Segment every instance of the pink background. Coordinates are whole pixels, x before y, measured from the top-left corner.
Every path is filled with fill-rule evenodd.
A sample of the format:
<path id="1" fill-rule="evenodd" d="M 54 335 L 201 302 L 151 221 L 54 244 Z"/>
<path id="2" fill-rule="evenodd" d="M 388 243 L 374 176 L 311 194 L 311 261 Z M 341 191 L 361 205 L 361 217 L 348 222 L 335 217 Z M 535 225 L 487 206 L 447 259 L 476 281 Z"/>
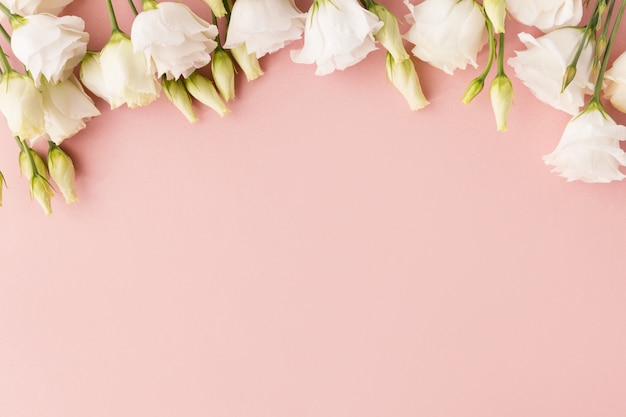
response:
<path id="1" fill-rule="evenodd" d="M 508 133 L 496 133 L 487 93 L 468 106 L 459 102 L 466 85 L 479 71 L 471 69 L 451 77 L 415 60 L 430 107 L 413 113 L 385 78 L 383 50 L 374 52 L 358 66 L 324 77 L 315 76 L 313 66 L 291 64 L 288 51 L 300 43 L 262 60 L 266 75 L 249 84 L 239 75 L 231 114 L 222 119 L 210 110 L 196 107 L 201 120 L 192 126 L 162 97 L 148 108 L 110 110 L 102 100 L 95 101 L 104 114 L 64 145 L 77 164 L 79 204 L 66 206 L 58 195 L 53 201 L 54 216 L 45 217 L 37 204 L 29 201 L 27 182 L 18 175 L 17 148 L 3 122 L 0 164 L 9 185 L 0 214 L 0 417 L 415 417 L 623 417 L 626 413 L 626 183 L 599 185 L 570 183 L 551 173 L 540 158 L 554 149 L 569 117 L 536 101 L 517 79 Z M 108 37 L 105 2 L 77 1 L 66 12 L 83 16 L 92 35 L 89 47 L 100 50 Z M 124 0 L 115 1 L 122 27 L 129 30 L 131 17 Z M 508 56 L 521 45 L 514 35 L 521 27 L 510 21 Z M 189 0 L 195 11 L 208 18 L 208 9 L 200 0 Z M 382 1 L 402 16 L 406 11 L 399 1 Z M 622 124 L 626 119 L 610 110 Z"/>

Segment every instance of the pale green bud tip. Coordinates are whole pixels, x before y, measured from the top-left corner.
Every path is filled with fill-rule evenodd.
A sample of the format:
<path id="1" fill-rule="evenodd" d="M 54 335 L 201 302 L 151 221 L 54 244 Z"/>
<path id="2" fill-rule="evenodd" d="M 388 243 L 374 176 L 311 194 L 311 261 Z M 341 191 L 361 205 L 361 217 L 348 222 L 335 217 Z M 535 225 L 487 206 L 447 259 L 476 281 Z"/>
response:
<path id="1" fill-rule="evenodd" d="M 59 147 L 51 143 L 48 155 L 48 167 L 51 177 L 58 186 L 65 199 L 66 203 L 69 204 L 79 201 L 78 200 L 75 190 L 75 169 L 71 158 Z"/>
<path id="2" fill-rule="evenodd" d="M 462 103 L 466 104 L 470 103 L 483 89 L 484 85 L 484 77 L 479 77 L 471 81 L 466 90 L 462 99 Z"/>
<path id="3" fill-rule="evenodd" d="M 235 71 L 233 62 L 228 53 L 222 49 L 219 48 L 215 50 L 212 62 L 212 72 L 215 83 L 218 90 L 226 102 L 235 99 Z"/>
<path id="4" fill-rule="evenodd" d="M 596 45 L 596 60 L 601 61 L 604 56 L 607 46 L 607 39 L 605 36 L 601 35 L 597 40 Z"/>
<path id="5" fill-rule="evenodd" d="M 36 201 L 40 204 L 46 215 L 52 214 L 51 201 L 53 194 L 52 188 L 49 183 L 45 178 L 40 175 L 35 175 L 30 181 L 31 198 L 34 197 Z"/>
<path id="6" fill-rule="evenodd" d="M 389 79 L 398 90 L 403 95 L 411 110 L 416 111 L 423 108 L 429 104 L 422 91 L 418 76 L 413 63 L 410 58 L 399 61 L 396 61 L 390 52 L 388 52 L 386 62 L 387 75 Z"/>
<path id="7" fill-rule="evenodd" d="M 513 100 L 513 88 L 510 79 L 504 74 L 499 74 L 494 80 L 491 85 L 490 90 L 491 102 L 495 117 L 498 131 L 506 131 L 507 127 L 508 113 Z"/>
<path id="8" fill-rule="evenodd" d="M 182 80 L 167 80 L 166 78 L 162 78 L 162 83 L 163 90 L 167 98 L 180 110 L 190 123 L 192 123 L 198 120 L 198 118 L 193 109 L 191 99 L 186 89 Z"/>
<path id="9" fill-rule="evenodd" d="M 211 8 L 211 10 L 216 17 L 222 17 L 226 15 L 227 13 L 224 4 L 222 0 L 204 0 L 207 5 Z"/>
<path id="10" fill-rule="evenodd" d="M 196 72 L 193 72 L 188 78 L 184 79 L 185 86 L 190 95 L 202 103 L 215 111 L 221 116 L 223 116 L 230 112 L 220 97 L 220 96 L 211 80 Z"/>
<path id="11" fill-rule="evenodd" d="M 574 79 L 576 75 L 577 71 L 577 69 L 575 65 L 569 65 L 566 69 L 565 76 L 564 74 L 561 92 L 564 92 L 565 90 L 568 86 Z"/>
<path id="12" fill-rule="evenodd" d="M 485 0 L 483 3 L 486 13 L 493 26 L 494 32 L 497 34 L 505 32 L 506 6 L 506 0 Z"/>
<path id="13" fill-rule="evenodd" d="M 30 158 L 27 153 L 22 150 L 18 155 L 19 161 L 20 171 L 27 179 L 31 180 L 35 174 L 43 175 L 43 176 L 47 175 L 47 170 L 44 161 L 38 153 L 32 149 L 28 148 L 28 152 L 30 153 Z M 33 163 L 34 165 L 34 171 L 33 168 Z"/>
<path id="14" fill-rule="evenodd" d="M 260 64 L 256 54 L 249 54 L 247 51 L 246 44 L 242 42 L 242 44 L 234 48 L 230 49 L 231 53 L 238 64 L 244 72 L 248 81 L 252 81 L 264 74 L 260 66 Z"/>
<path id="15" fill-rule="evenodd" d="M 399 61 L 409 58 L 409 54 L 407 53 L 403 43 L 403 39 L 399 27 L 397 18 L 386 7 L 375 2 L 368 5 L 368 10 L 377 16 L 379 20 L 383 22 L 383 26 L 375 35 L 375 39 L 381 43 L 393 56 L 398 61 Z"/>

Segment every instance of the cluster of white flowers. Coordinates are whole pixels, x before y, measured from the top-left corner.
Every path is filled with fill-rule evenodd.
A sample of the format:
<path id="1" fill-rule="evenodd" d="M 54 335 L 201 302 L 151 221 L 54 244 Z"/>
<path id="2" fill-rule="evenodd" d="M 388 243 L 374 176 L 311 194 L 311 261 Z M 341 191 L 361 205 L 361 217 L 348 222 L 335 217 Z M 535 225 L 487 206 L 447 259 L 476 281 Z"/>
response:
<path id="1" fill-rule="evenodd" d="M 404 0 L 408 30 L 402 35 L 398 17 L 376 0 L 312 0 L 308 11 L 301 11 L 292 0 L 205 0 L 213 18 L 205 20 L 183 3 L 172 1 L 141 0 L 141 11 L 129 0 L 129 10 L 136 15 L 128 32 L 119 28 L 111 0 L 102 0 L 108 8 L 113 33 L 100 51 L 87 51 L 89 35 L 80 16 L 57 16 L 72 0 L 0 0 L 0 8 L 9 19 L 12 31 L 3 30 L 14 56 L 24 65 L 25 72 L 12 68 L 3 50 L 0 54 L 3 66 L 0 78 L 0 109 L 20 147 L 20 167 L 31 182 L 31 193 L 49 214 L 53 189 L 47 178 L 52 178 L 69 202 L 75 201 L 73 163 L 58 145 L 85 127 L 88 120 L 100 113 L 82 86 L 114 108 L 144 106 L 156 100 L 162 92 L 191 123 L 198 119 L 191 104 L 194 98 L 222 116 L 229 112 L 226 103 L 235 98 L 235 74 L 238 66 L 250 82 L 263 74 L 259 59 L 303 38 L 302 48 L 290 51 L 294 63 L 316 64 L 316 75 L 326 75 L 358 64 L 380 45 L 386 50 L 386 76 L 404 97 L 412 110 L 419 110 L 427 105 L 415 67 L 414 57 L 450 74 L 469 66 L 478 67 L 481 51 L 488 45 L 487 61 L 481 74 L 469 84 L 461 99 L 467 104 L 481 92 L 495 60 L 498 68 L 489 89 L 497 130 L 506 130 L 508 113 L 513 99 L 513 86 L 505 71 L 504 46 L 507 16 L 543 31 L 545 35 L 517 34 L 526 48 L 507 60 L 509 66 L 538 99 L 575 116 L 565 130 L 560 145 L 543 159 L 568 180 L 607 182 L 625 177 L 618 169 L 626 163 L 626 158 L 618 143 L 626 138 L 626 127 L 616 125 L 599 102 L 603 85 L 606 98 L 620 111 L 626 111 L 626 54 L 618 58 L 610 69 L 608 57 L 615 34 L 610 25 L 618 26 L 626 0 L 596 0 L 588 22 L 578 27 L 583 16 L 584 0 Z M 31 146 L 42 137 L 49 140 L 48 167 Z M 226 29 L 222 41 L 217 19 L 224 19 Z M 0 203 L 4 178 L 0 172 Z"/>

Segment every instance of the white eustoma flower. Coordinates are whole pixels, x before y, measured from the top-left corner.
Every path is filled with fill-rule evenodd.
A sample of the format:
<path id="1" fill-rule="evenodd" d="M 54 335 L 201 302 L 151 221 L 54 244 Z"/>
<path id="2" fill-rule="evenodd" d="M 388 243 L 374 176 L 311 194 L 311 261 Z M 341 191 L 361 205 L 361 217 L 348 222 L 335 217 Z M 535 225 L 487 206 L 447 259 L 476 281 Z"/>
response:
<path id="1" fill-rule="evenodd" d="M 15 55 L 26 67 L 33 77 L 35 84 L 39 87 L 41 75 L 53 84 L 69 77 L 75 66 L 79 64 L 86 52 L 89 34 L 83 30 L 85 25 L 83 19 L 77 16 L 67 16 L 57 17 L 50 14 L 37 14 L 18 19 L 19 23 L 15 26 L 11 39 L 11 47 Z"/>
<path id="2" fill-rule="evenodd" d="M 48 13 L 56 15 L 66 6 L 74 0 L 0 0 L 0 3 L 4 4 L 11 12 L 11 13 L 23 16 L 41 13 Z"/>
<path id="3" fill-rule="evenodd" d="M 316 75 L 326 75 L 337 69 L 342 70 L 361 61 L 372 51 L 376 49 L 374 36 L 381 28 L 383 24 L 374 14 L 361 7 L 356 0 L 314 0 L 308 13 L 306 22 L 303 49 L 291 51 L 291 58 L 295 63 L 317 64 Z"/>
<path id="4" fill-rule="evenodd" d="M 12 135 L 25 139 L 37 138 L 45 132 L 45 127 L 42 96 L 34 84 L 32 78 L 14 71 L 10 71 L 3 73 L 0 77 L 0 111 L 5 117 Z"/>
<path id="5" fill-rule="evenodd" d="M 518 35 L 527 49 L 523 51 L 516 51 L 516 57 L 508 59 L 508 64 L 514 69 L 516 74 L 538 99 L 558 109 L 574 115 L 579 112 L 585 101 L 585 95 L 593 90 L 592 72 L 593 43 L 587 42 L 579 58 L 575 77 L 563 93 L 561 93 L 564 75 L 573 58 L 583 34 L 583 30 L 578 28 L 561 28 L 550 32 L 538 38 L 523 32 Z"/>
<path id="6" fill-rule="evenodd" d="M 545 32 L 557 27 L 577 25 L 581 20 L 583 13 L 583 9 L 582 0 L 506 0 L 506 6 L 509 13 L 517 20 L 525 25 L 534 26 Z"/>
<path id="7" fill-rule="evenodd" d="M 148 61 L 153 60 L 159 77 L 164 75 L 169 79 L 176 79 L 189 76 L 193 71 L 208 64 L 211 59 L 211 53 L 217 46 L 215 39 L 218 34 L 218 27 L 205 21 L 195 14 L 185 4 L 169 2 L 162 2 L 145 9 L 134 20 L 131 31 L 131 38 L 135 51 L 143 51 Z"/>
<path id="8" fill-rule="evenodd" d="M 45 124 L 45 130 L 49 139 L 58 145 L 64 140 L 72 136 L 82 129 L 86 127 L 86 122 L 100 113 L 89 96 L 87 96 L 79 82 L 73 74 L 70 78 L 55 84 L 49 83 L 44 81 L 40 89 L 42 95 Z"/>
<path id="9" fill-rule="evenodd" d="M 605 96 L 609 99 L 612 105 L 619 110 L 626 113 L 626 52 L 624 52 L 613 62 L 612 66 L 605 74 L 605 80 L 607 83 L 604 89 Z"/>
<path id="10" fill-rule="evenodd" d="M 112 110 L 124 104 L 131 108 L 147 105 L 153 101 L 159 96 L 160 84 L 154 76 L 154 72 L 142 53 L 134 52 L 130 39 L 124 34 L 120 32 L 115 32 L 99 54 L 87 53 L 81 65 L 80 74 L 83 84 L 92 92 L 109 103 Z"/>
<path id="11" fill-rule="evenodd" d="M 293 0 L 237 0 L 233 6 L 225 44 L 224 48 L 230 49 L 245 43 L 248 53 L 255 54 L 259 58 L 269 53 L 276 52 L 290 42 L 301 38 L 304 29 L 306 14 L 301 12 L 296 6 Z"/>
<path id="12" fill-rule="evenodd" d="M 626 156 L 620 146 L 620 141 L 626 140 L 626 127 L 615 123 L 606 113 L 598 102 L 592 102 L 588 107 L 570 121 L 566 127 L 559 144 L 552 153 L 544 157 L 545 164 L 554 166 L 553 170 L 570 181 L 577 180 L 593 183 L 606 183 L 616 180 L 620 180 L 625 177 L 619 169 L 622 166 L 626 165 Z"/>
<path id="13" fill-rule="evenodd" d="M 411 51 L 417 57 L 449 74 L 453 73 L 455 69 L 465 69 L 468 64 L 477 67 L 476 58 L 478 53 L 487 42 L 485 19 L 478 4 L 473 0 L 427 0 L 415 6 L 407 0 L 403 1 L 411 12 L 410 16 L 414 21 L 409 31 L 405 34 L 405 38 L 416 46 Z"/>

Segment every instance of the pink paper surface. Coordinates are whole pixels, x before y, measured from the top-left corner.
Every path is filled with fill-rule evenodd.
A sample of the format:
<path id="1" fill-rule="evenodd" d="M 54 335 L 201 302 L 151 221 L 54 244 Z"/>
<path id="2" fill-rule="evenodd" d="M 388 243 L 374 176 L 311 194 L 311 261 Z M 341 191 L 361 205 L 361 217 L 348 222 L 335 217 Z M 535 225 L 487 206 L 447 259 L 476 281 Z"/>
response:
<path id="1" fill-rule="evenodd" d="M 76 161 L 79 203 L 67 207 L 57 195 L 49 218 L 30 200 L 26 179 L 18 177 L 17 150 L 3 121 L 0 166 L 8 182 L 0 215 L 0 416 L 5 417 L 561 417 L 622 417 L 626 415 L 626 183 L 598 184 L 569 183 L 549 171 L 541 158 L 555 147 L 569 117 L 537 101 L 516 78 L 508 133 L 497 133 L 486 91 L 469 106 L 459 101 L 468 82 L 480 72 L 472 69 L 449 76 L 415 60 L 430 107 L 412 113 L 400 95 L 385 79 L 384 52 L 378 49 L 359 65 L 324 77 L 314 76 L 315 67 L 291 63 L 288 50 L 302 46 L 299 42 L 261 61 L 266 74 L 250 84 L 239 74 L 236 99 L 226 118 L 198 105 L 199 122 L 191 125 L 162 97 L 147 108 L 110 110 L 103 100 L 95 100 L 103 113 L 64 146 Z M 109 34 L 105 2 L 76 1 L 65 12 L 86 18 L 91 49 L 101 49 Z M 129 31 L 131 16 L 124 0 L 115 1 L 122 28 Z M 208 10 L 202 1 L 185 2 L 208 19 Z M 400 15 L 406 14 L 401 2 L 381 1 Z M 509 35 L 507 55 L 522 45 Z M 609 110 L 623 124 L 626 117 Z M 521 28 L 510 20 L 512 34 Z"/>

